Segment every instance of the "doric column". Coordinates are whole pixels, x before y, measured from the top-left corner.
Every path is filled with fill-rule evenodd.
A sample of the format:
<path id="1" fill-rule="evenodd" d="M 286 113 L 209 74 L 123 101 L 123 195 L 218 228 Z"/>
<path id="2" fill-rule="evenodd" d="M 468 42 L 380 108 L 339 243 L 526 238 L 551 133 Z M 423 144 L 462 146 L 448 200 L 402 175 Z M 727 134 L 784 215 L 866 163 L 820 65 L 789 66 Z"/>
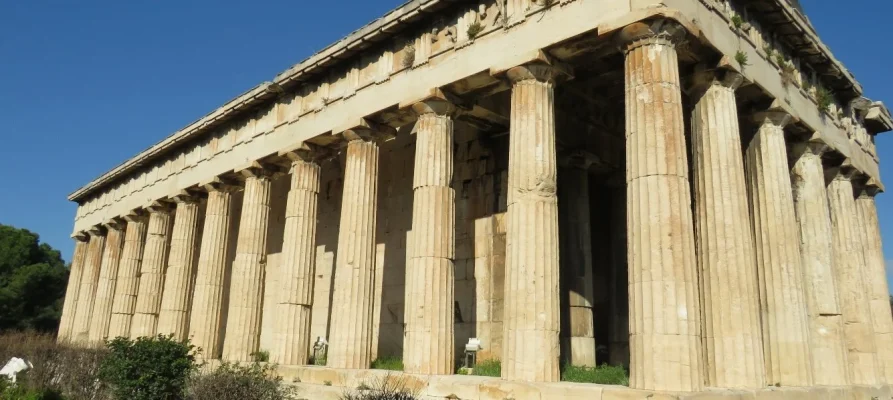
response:
<path id="1" fill-rule="evenodd" d="M 627 257 L 627 227 L 626 223 L 627 209 L 625 175 L 622 171 L 615 179 L 611 179 L 608 187 L 610 199 L 610 210 L 611 214 L 609 227 L 611 248 L 610 259 L 610 314 L 609 318 L 610 322 L 608 337 L 609 363 L 629 368 L 630 358 L 629 337 L 629 295 Z"/>
<path id="2" fill-rule="evenodd" d="M 507 252 L 505 268 L 504 327 L 502 374 L 503 379 L 542 382 L 559 381 L 560 326 L 559 257 L 557 189 L 557 165 L 554 107 L 554 86 L 558 71 L 550 66 L 539 64 L 530 64 L 510 69 L 506 75 L 512 81 L 506 229 Z"/>
<path id="3" fill-rule="evenodd" d="M 233 262 L 226 330 L 223 351 L 223 360 L 237 362 L 252 361 L 255 353 L 259 351 L 262 311 L 263 311 L 264 279 L 267 251 L 267 235 L 270 216 L 271 186 L 272 179 L 269 171 L 261 168 L 250 168 L 239 171 L 247 177 L 245 181 L 244 201 L 240 221 L 235 258 Z"/>
<path id="4" fill-rule="evenodd" d="M 697 95 L 691 122 L 695 211 L 694 218 L 703 310 L 705 365 L 708 386 L 727 388 L 764 388 L 765 372 L 759 310 L 756 263 L 745 179 L 735 91 L 743 82 L 742 76 L 734 70 L 720 70 L 699 74 L 698 79 L 704 86 Z"/>
<path id="5" fill-rule="evenodd" d="M 577 158 L 572 158 L 571 165 L 560 169 L 558 176 L 558 188 L 560 240 L 560 262 L 561 276 L 566 293 L 561 293 L 568 308 L 561 311 L 567 315 L 567 322 L 563 323 L 561 341 L 562 359 L 572 365 L 592 367 L 596 366 L 596 346 L 594 334 L 594 318 L 593 311 L 594 295 L 593 280 L 592 237 L 591 231 L 588 162 Z"/>
<path id="6" fill-rule="evenodd" d="M 413 109 L 418 116 L 413 181 L 413 199 L 412 240 L 408 247 L 409 256 L 406 268 L 406 282 L 404 315 L 405 323 L 403 356 L 404 372 L 423 374 L 450 375 L 454 370 L 454 307 L 455 209 L 455 190 L 451 187 L 453 175 L 453 122 L 450 115 L 456 110 L 453 105 L 441 98 L 434 97 L 413 105 Z"/>
<path id="7" fill-rule="evenodd" d="M 136 304 L 139 287 L 140 273 L 146 238 L 147 222 L 146 217 L 138 214 L 132 214 L 125 217 L 126 225 L 125 239 L 119 267 L 108 335 L 109 338 L 130 337 L 131 324 Z"/>
<path id="8" fill-rule="evenodd" d="M 201 356 L 206 359 L 219 359 L 222 350 L 220 333 L 225 289 L 225 278 L 232 217 L 232 187 L 221 183 L 209 183 L 203 186 L 209 192 L 195 282 L 195 287 L 189 329 L 189 337 L 194 345 L 203 349 Z"/>
<path id="9" fill-rule="evenodd" d="M 632 388 L 677 391 L 698 391 L 703 385 L 701 319 L 689 177 L 675 35 L 681 28 L 669 21 L 654 21 L 651 26 L 638 22 L 622 30 L 622 37 L 626 42 L 625 54 L 626 110 L 626 161 L 628 248 L 630 317 L 630 384 Z"/>
<path id="10" fill-rule="evenodd" d="M 805 290 L 809 323 L 809 342 L 813 357 L 812 368 L 815 385 L 848 385 L 847 359 L 842 318 L 835 273 L 831 220 L 821 155 L 827 146 L 817 142 L 795 144 L 792 154 L 795 161 L 791 174 L 795 209 L 800 232 L 800 247 L 805 279 Z"/>
<path id="11" fill-rule="evenodd" d="M 826 170 L 827 191 L 833 232 L 834 267 L 837 272 L 837 280 L 844 323 L 844 332 L 848 354 L 849 373 L 850 383 L 858 385 L 872 385 L 882 382 L 882 373 L 877 357 L 876 340 L 872 320 L 870 296 L 870 279 L 874 278 L 868 276 L 861 244 L 863 239 L 858 226 L 854 189 L 851 181 L 853 172 L 845 167 Z"/>
<path id="12" fill-rule="evenodd" d="M 748 186 L 753 215 L 753 231 L 755 236 L 757 268 L 761 297 L 762 325 L 767 384 L 787 386 L 810 386 L 812 381 L 802 263 L 800 253 L 800 237 L 794 209 L 792 190 L 784 133 L 784 128 L 791 120 L 791 116 L 783 111 L 775 109 L 756 114 L 756 121 L 760 126 L 746 151 L 746 163 Z"/>
<path id="13" fill-rule="evenodd" d="M 85 345 L 89 342 L 89 338 L 90 324 L 101 265 L 103 251 L 105 246 L 106 236 L 105 228 L 101 227 L 94 227 L 89 232 L 89 246 L 86 254 L 83 271 L 81 275 L 80 286 L 78 293 L 77 307 L 74 322 L 72 329 L 72 342 Z"/>
<path id="14" fill-rule="evenodd" d="M 145 245 L 141 266 L 137 300 L 131 326 L 130 338 L 155 336 L 157 332 L 157 321 L 160 310 L 164 279 L 164 271 L 167 264 L 172 218 L 171 210 L 168 205 L 157 204 L 148 207 L 149 220 Z"/>
<path id="15" fill-rule="evenodd" d="M 291 171 L 291 188 L 287 197 L 284 234 L 278 293 L 277 292 L 279 321 L 277 323 L 277 333 L 278 349 L 274 354 L 276 362 L 286 365 L 302 365 L 308 362 L 310 343 L 311 314 L 313 301 L 316 244 L 317 210 L 321 168 L 313 159 L 307 150 L 287 153 L 292 160 Z"/>
<path id="16" fill-rule="evenodd" d="M 875 200 L 875 196 L 878 192 L 877 188 L 860 185 L 855 203 L 857 212 L 857 218 L 856 225 L 861 232 L 863 253 L 865 264 L 864 276 L 868 287 L 868 293 L 876 342 L 878 362 L 882 373 L 882 379 L 888 383 L 893 382 L 893 313 L 891 315 L 890 298 L 878 216 Z"/>
<path id="17" fill-rule="evenodd" d="M 176 208 L 171 239 L 170 252 L 166 271 L 158 323 L 158 333 L 167 335 L 172 334 L 175 340 L 181 341 L 187 339 L 189 318 L 194 285 L 200 217 L 199 215 L 200 199 L 192 196 L 176 196 Z"/>
<path id="18" fill-rule="evenodd" d="M 97 286 L 89 334 L 89 343 L 94 346 L 101 346 L 108 335 L 118 273 L 122 247 L 125 239 L 123 221 L 116 220 L 104 225 L 107 230 L 106 239 Z"/>
<path id="19" fill-rule="evenodd" d="M 84 233 L 80 233 L 74 237 L 75 241 L 75 248 L 71 264 L 68 283 L 64 300 L 62 314 L 57 336 L 57 342 L 60 343 L 68 342 L 71 338 L 72 334 L 72 328 L 77 308 L 77 303 L 81 277 L 84 267 L 86 255 L 89 246 L 87 237 Z"/>

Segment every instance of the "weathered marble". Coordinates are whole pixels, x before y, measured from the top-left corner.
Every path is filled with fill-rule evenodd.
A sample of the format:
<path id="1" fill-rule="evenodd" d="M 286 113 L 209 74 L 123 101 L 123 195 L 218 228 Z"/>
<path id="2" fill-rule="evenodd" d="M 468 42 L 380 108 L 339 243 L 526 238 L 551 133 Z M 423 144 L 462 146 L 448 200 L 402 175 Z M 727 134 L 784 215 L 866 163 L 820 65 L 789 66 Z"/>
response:
<path id="1" fill-rule="evenodd" d="M 327 365 L 336 368 L 367 368 L 371 365 L 372 317 L 375 270 L 375 235 L 379 158 L 379 147 L 374 143 L 356 139 L 348 143 L 346 151 L 346 161 L 336 262 L 331 317 L 331 327 Z"/>
<path id="2" fill-rule="evenodd" d="M 140 270 L 140 277 L 136 303 L 132 319 L 130 337 L 134 338 L 157 335 L 157 328 L 158 316 L 160 309 L 164 282 L 165 270 L 169 253 L 171 228 L 173 217 L 170 208 L 166 205 L 154 205 L 148 208 L 149 218 L 146 240 Z"/>
<path id="3" fill-rule="evenodd" d="M 91 320 L 102 260 L 103 251 L 105 246 L 106 238 L 105 228 L 96 228 L 89 232 L 89 246 L 86 255 L 83 269 L 79 286 L 77 306 L 75 317 L 72 327 L 71 341 L 80 345 L 88 345 Z"/>
<path id="4" fill-rule="evenodd" d="M 115 297 L 112 308 L 112 312 L 108 334 L 108 338 L 129 337 L 132 319 L 134 313 L 139 289 L 140 271 L 145 245 L 147 226 L 147 221 L 144 216 L 136 215 L 125 216 L 126 226 L 125 239 L 118 270 L 115 291 Z"/>
<path id="5" fill-rule="evenodd" d="M 176 198 L 176 208 L 171 238 L 170 252 L 167 265 L 158 322 L 158 334 L 172 335 L 175 340 L 181 341 L 187 339 L 189 318 L 195 280 L 195 271 L 198 253 L 197 247 L 200 234 L 200 208 L 199 199 L 189 196 L 181 196 Z"/>
<path id="6" fill-rule="evenodd" d="M 65 295 L 60 323 L 57 335 L 57 343 L 63 343 L 68 342 L 71 338 L 72 328 L 77 308 L 78 293 L 80 289 L 80 282 L 85 263 L 86 254 L 89 246 L 88 241 L 86 236 L 75 236 L 75 248 L 71 263 L 69 277 Z"/>
<path id="7" fill-rule="evenodd" d="M 89 342 L 91 346 L 101 347 L 108 335 L 117 279 L 121 257 L 122 248 L 125 238 L 124 228 L 121 220 L 105 225 L 107 232 L 106 239 L 97 286 L 89 333 Z"/>
<path id="8" fill-rule="evenodd" d="M 765 386 L 765 372 L 754 242 L 751 228 L 735 90 L 743 83 L 743 77 L 735 71 L 721 70 L 702 74 L 704 87 L 698 95 L 692 115 L 692 142 L 695 212 L 694 217 L 704 319 L 704 348 L 706 361 L 707 384 L 712 387 L 733 388 L 759 388 Z"/>

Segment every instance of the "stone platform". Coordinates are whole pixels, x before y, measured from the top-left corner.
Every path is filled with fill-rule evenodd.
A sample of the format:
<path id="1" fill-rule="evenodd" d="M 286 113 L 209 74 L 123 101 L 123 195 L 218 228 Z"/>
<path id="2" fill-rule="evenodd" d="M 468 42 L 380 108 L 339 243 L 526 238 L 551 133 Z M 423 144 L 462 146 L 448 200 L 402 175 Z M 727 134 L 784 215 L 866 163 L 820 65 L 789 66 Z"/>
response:
<path id="1" fill-rule="evenodd" d="M 298 388 L 298 399 L 317 400 L 339 400 L 343 393 L 365 386 L 371 386 L 385 378 L 402 380 L 406 387 L 416 390 L 419 398 L 424 400 L 447 399 L 474 400 L 548 400 L 557 399 L 580 400 L 780 400 L 893 400 L 893 388 L 886 386 L 817 387 L 803 388 L 778 388 L 774 387 L 758 390 L 731 390 L 711 389 L 698 393 L 677 393 L 636 390 L 622 386 L 568 383 L 536 383 L 508 381 L 498 378 L 454 375 L 446 376 L 429 376 L 390 371 L 341 369 L 307 366 L 279 366 L 278 370 L 285 384 Z"/>

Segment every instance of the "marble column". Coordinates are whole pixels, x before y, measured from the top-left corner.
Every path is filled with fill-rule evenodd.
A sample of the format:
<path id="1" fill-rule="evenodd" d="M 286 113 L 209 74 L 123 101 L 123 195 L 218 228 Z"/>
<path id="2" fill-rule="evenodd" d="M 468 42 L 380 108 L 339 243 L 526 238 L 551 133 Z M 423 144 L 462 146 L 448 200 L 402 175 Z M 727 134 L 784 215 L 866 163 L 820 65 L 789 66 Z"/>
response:
<path id="1" fill-rule="evenodd" d="M 755 116 L 759 128 L 746 150 L 746 167 L 749 194 L 752 210 L 761 305 L 764 352 L 768 385 L 795 386 L 808 386 L 812 384 L 811 357 L 809 349 L 807 309 L 803 279 L 803 270 L 800 249 L 800 238 L 793 201 L 792 188 L 783 128 L 791 121 L 791 116 L 784 111 L 773 109 Z"/>
<path id="2" fill-rule="evenodd" d="M 876 339 L 873 327 L 871 307 L 870 282 L 862 249 L 862 237 L 857 220 L 858 216 L 855 201 L 851 170 L 835 168 L 826 171 L 826 181 L 830 181 L 827 187 L 833 234 L 834 267 L 837 272 L 837 279 L 844 324 L 844 334 L 846 341 L 850 383 L 858 385 L 871 385 L 881 383 L 882 373 L 877 356 Z"/>
<path id="3" fill-rule="evenodd" d="M 145 246 L 147 227 L 147 222 L 144 216 L 134 214 L 126 217 L 126 228 L 124 245 L 119 266 L 108 336 L 109 338 L 124 337 L 129 337 L 132 319 L 135 309 L 139 287 L 141 265 Z"/>
<path id="4" fill-rule="evenodd" d="M 232 265 L 232 274 L 225 339 L 223 349 L 223 359 L 232 362 L 241 362 L 252 361 L 259 350 L 264 291 L 264 282 L 267 252 L 267 235 L 270 216 L 271 186 L 272 179 L 269 171 L 258 168 L 240 171 L 246 176 L 243 208 L 240 218 L 240 226 L 237 239 L 236 255 Z"/>
<path id="5" fill-rule="evenodd" d="M 735 90 L 744 82 L 742 76 L 733 70 L 720 70 L 703 73 L 703 88 L 696 94 L 691 123 L 695 211 L 694 218 L 703 310 L 705 365 L 708 386 L 726 388 L 764 388 L 765 372 L 754 244 L 751 228 Z"/>
<path id="6" fill-rule="evenodd" d="M 409 255 L 406 270 L 406 281 L 404 317 L 405 321 L 403 358 L 404 372 L 431 375 L 449 375 L 454 373 L 454 315 L 455 201 L 455 190 L 451 187 L 453 178 L 453 122 L 450 115 L 456 110 L 452 104 L 440 98 L 433 98 L 414 104 L 413 109 L 418 116 L 413 181 L 412 240 L 407 249 Z"/>
<path id="7" fill-rule="evenodd" d="M 699 391 L 703 386 L 704 378 L 700 307 L 690 187 L 676 45 L 681 28 L 667 21 L 656 21 L 650 26 L 640 22 L 626 27 L 621 34 L 625 41 L 626 157 L 627 207 L 630 320 L 630 386 L 639 389 L 678 391 Z"/>
<path id="8" fill-rule="evenodd" d="M 141 266 L 137 301 L 132 319 L 130 337 L 134 339 L 140 337 L 151 337 L 156 335 L 158 315 L 160 311 L 165 269 L 169 253 L 171 226 L 173 218 L 169 206 L 156 204 L 148 207 L 149 219 L 147 234 Z"/>
<path id="9" fill-rule="evenodd" d="M 118 273 L 122 247 L 125 239 L 123 222 L 117 220 L 105 225 L 107 232 L 106 239 L 97 286 L 89 334 L 89 341 L 91 345 L 98 347 L 102 346 L 108 335 Z"/>
<path id="10" fill-rule="evenodd" d="M 195 287 L 189 326 L 189 336 L 194 345 L 203 349 L 201 356 L 205 359 L 219 359 L 222 348 L 221 327 L 225 287 L 225 282 L 232 216 L 232 187 L 220 184 L 206 184 L 205 189 L 209 191 L 195 282 Z"/>
<path id="11" fill-rule="evenodd" d="M 313 303 L 316 244 L 317 210 L 321 167 L 306 154 L 293 153 L 291 171 L 291 188 L 287 197 L 284 234 L 278 293 L 278 349 L 274 354 L 276 362 L 285 365 L 302 365 L 308 362 L 310 343 L 311 314 Z"/>
<path id="12" fill-rule="evenodd" d="M 887 275 L 875 198 L 878 190 L 874 188 L 861 186 L 859 190 L 855 203 L 857 213 L 856 222 L 857 227 L 861 234 L 865 271 L 863 272 L 867 286 L 876 344 L 879 368 L 882 373 L 881 378 L 887 383 L 893 383 L 893 316 L 890 305 L 890 294 L 887 281 Z"/>
<path id="13" fill-rule="evenodd" d="M 560 169 L 558 176 L 559 223 L 561 240 L 560 247 L 560 261 L 561 277 L 568 293 L 562 293 L 566 300 L 568 309 L 562 311 L 566 313 L 568 321 L 562 325 L 566 332 L 562 332 L 561 343 L 562 359 L 572 365 L 592 367 L 596 367 L 596 345 L 594 333 L 594 323 L 593 306 L 594 300 L 592 238 L 591 232 L 588 163 L 577 164 L 578 160 L 572 160 L 573 165 Z"/>
<path id="14" fill-rule="evenodd" d="M 80 286 L 81 277 L 84 267 L 86 255 L 89 245 L 86 235 L 80 234 L 75 237 L 75 248 L 71 264 L 69 276 L 57 338 L 57 343 L 63 343 L 67 342 L 71 339 L 73 322 L 77 308 L 77 299 Z"/>
<path id="15" fill-rule="evenodd" d="M 356 139 L 348 143 L 347 148 L 341 215 L 338 240 L 331 319 L 331 326 L 327 366 L 337 368 L 369 368 L 371 361 L 374 281 L 375 277 L 375 228 L 377 208 L 377 193 L 379 158 L 379 148 L 375 143 Z"/>
<path id="16" fill-rule="evenodd" d="M 794 204 L 800 232 L 800 247 L 805 279 L 805 290 L 809 323 L 809 342 L 813 357 L 812 370 L 815 385 L 848 385 L 847 356 L 844 338 L 844 327 L 837 287 L 834 259 L 831 219 L 821 154 L 827 146 L 817 142 L 795 144 L 793 151 L 794 165 L 791 171 Z"/>
<path id="17" fill-rule="evenodd" d="M 557 189 L 557 166 L 554 108 L 554 88 L 557 71 L 547 65 L 531 64 L 510 69 L 507 74 L 512 83 L 511 103 L 506 230 L 506 249 L 502 375 L 503 379 L 539 382 L 554 382 L 559 380 L 560 327 L 559 256 Z"/>
<path id="18" fill-rule="evenodd" d="M 89 246 L 86 255 L 78 293 L 78 298 L 76 312 L 74 322 L 72 328 L 72 342 L 84 345 L 88 344 L 91 318 L 95 301 L 96 288 L 98 283 L 99 275 L 101 269 L 102 255 L 105 246 L 106 236 L 105 228 L 99 227 L 94 227 L 89 233 Z"/>
<path id="19" fill-rule="evenodd" d="M 170 253 L 166 270 L 158 323 L 158 333 L 167 335 L 172 334 L 174 339 L 180 341 L 185 340 L 188 336 L 188 325 L 194 287 L 199 235 L 200 213 L 200 199 L 192 196 L 179 196 L 175 198 L 176 208 L 170 246 Z"/>
<path id="20" fill-rule="evenodd" d="M 611 200 L 610 237 L 611 242 L 610 267 L 610 328 L 608 335 L 609 343 L 609 364 L 629 367 L 630 362 L 629 333 L 629 295 L 627 256 L 627 228 L 626 224 L 627 208 L 625 180 L 623 172 L 617 179 L 612 179 L 608 186 Z"/>

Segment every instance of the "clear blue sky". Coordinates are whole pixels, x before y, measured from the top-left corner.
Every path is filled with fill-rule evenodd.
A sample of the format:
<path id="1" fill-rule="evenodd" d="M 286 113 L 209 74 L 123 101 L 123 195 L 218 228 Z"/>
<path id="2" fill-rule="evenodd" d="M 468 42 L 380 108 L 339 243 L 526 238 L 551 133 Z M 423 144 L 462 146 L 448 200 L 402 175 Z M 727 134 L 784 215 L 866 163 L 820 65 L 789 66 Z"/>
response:
<path id="1" fill-rule="evenodd" d="M 271 77 L 397 6 L 402 0 L 251 1 L 165 0 L 153 1 L 39 0 L 17 1 L 0 1 L 0 222 L 30 229 L 69 258 L 73 248 L 70 235 L 76 206 L 65 199 L 70 192 L 249 88 Z M 802 0 L 803 6 L 825 42 L 862 83 L 868 97 L 893 105 L 892 53 L 887 50 L 892 37 L 887 16 L 893 13 L 893 5 L 886 0 L 862 0 L 843 8 L 834 0 Z M 893 133 L 878 139 L 882 173 L 891 192 L 878 198 L 887 258 L 893 260 Z"/>

